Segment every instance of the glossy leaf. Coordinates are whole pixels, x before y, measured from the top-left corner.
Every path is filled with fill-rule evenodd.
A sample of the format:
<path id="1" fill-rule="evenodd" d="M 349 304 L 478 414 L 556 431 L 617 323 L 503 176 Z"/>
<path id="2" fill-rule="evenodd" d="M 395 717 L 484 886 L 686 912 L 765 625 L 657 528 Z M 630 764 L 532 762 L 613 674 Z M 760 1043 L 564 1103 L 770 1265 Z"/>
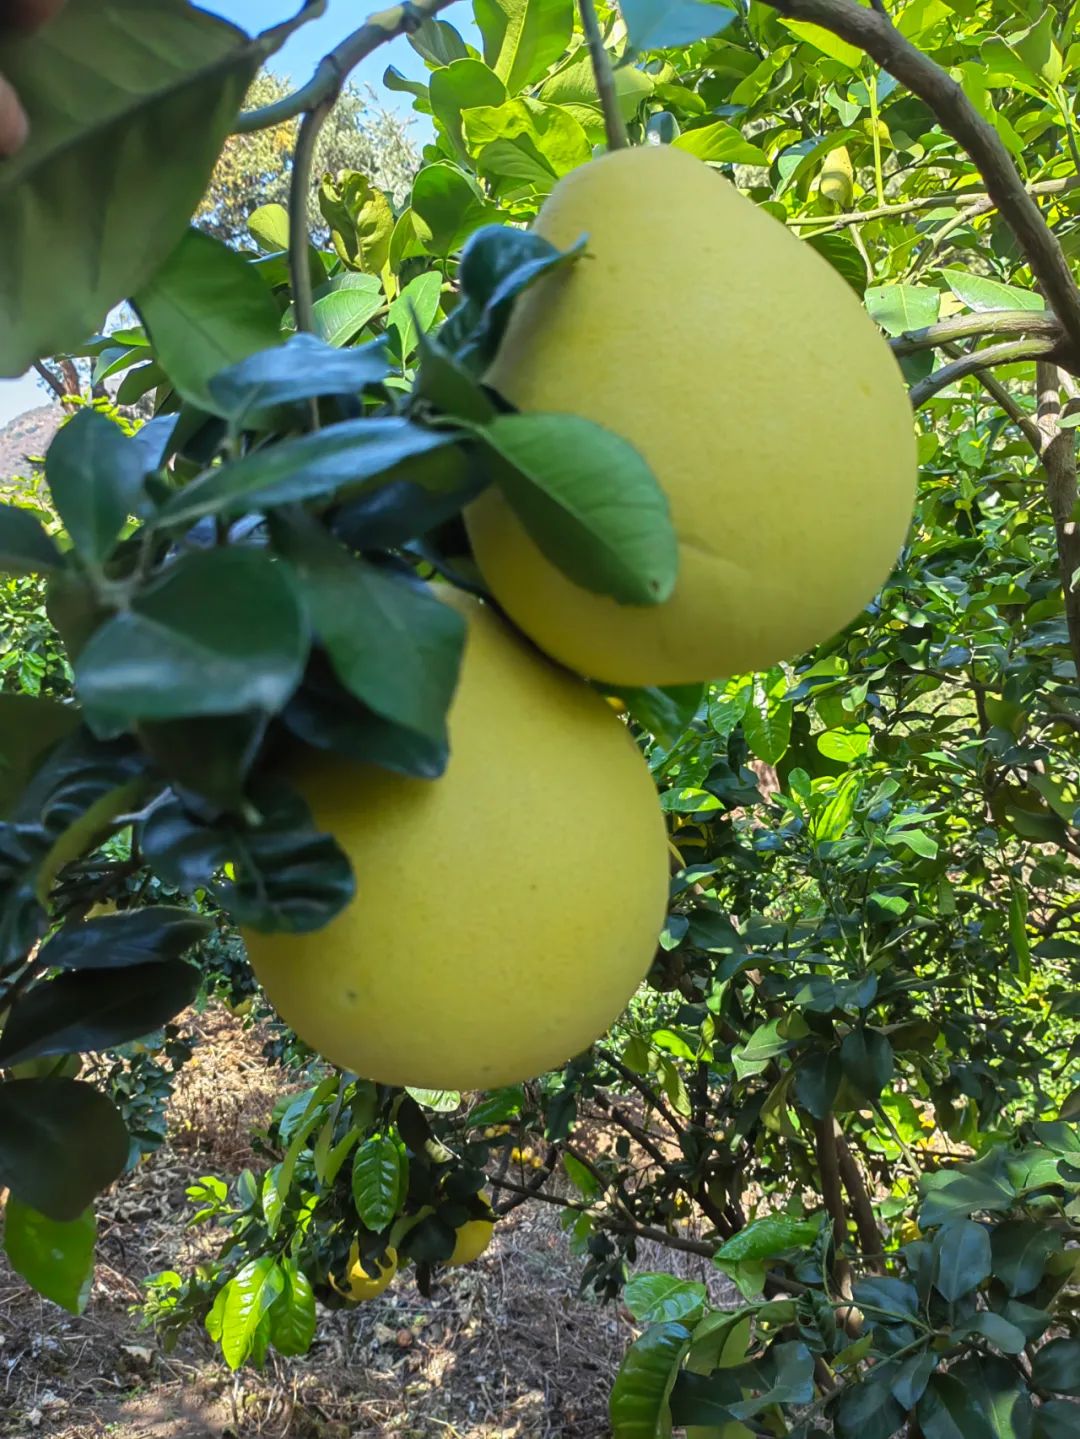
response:
<path id="1" fill-rule="evenodd" d="M 41 956 L 43 968 L 94 969 L 125 968 L 155 960 L 175 959 L 213 932 L 214 924 L 209 916 L 184 908 L 162 905 L 118 913 L 68 924 L 55 933 L 42 950 Z"/>
<path id="2" fill-rule="evenodd" d="M 76 1221 L 99 1191 L 118 1177 L 127 1162 L 129 1147 L 128 1133 L 115 1106 L 91 1085 L 68 1078 L 13 1079 L 0 1084 L 0 1183 L 24 1204 L 59 1222 Z"/>
<path id="3" fill-rule="evenodd" d="M 4 1215 L 4 1251 L 13 1270 L 24 1278 L 37 1292 L 76 1315 L 84 1311 L 89 1298 L 93 1275 L 96 1220 L 92 1209 L 87 1209 L 76 1218 L 65 1221 L 51 1219 L 11 1197 L 6 1203 Z"/>
<path id="4" fill-rule="evenodd" d="M 627 1284 L 623 1292 L 623 1301 L 637 1322 L 648 1324 L 671 1321 L 677 1321 L 692 1325 L 701 1317 L 706 1300 L 705 1286 L 697 1282 L 680 1279 L 670 1275 L 646 1273 L 635 1275 Z"/>
<path id="5" fill-rule="evenodd" d="M 735 18 L 734 12 L 718 4 L 704 3 L 700 0 L 621 0 L 620 7 L 627 27 L 630 44 L 635 50 L 648 51 L 684 46 L 722 32 Z"/>
<path id="6" fill-rule="evenodd" d="M 46 477 L 53 501 L 78 554 L 88 565 L 97 566 L 109 555 L 127 517 L 136 510 L 142 497 L 143 465 L 140 449 L 131 444 L 117 425 L 98 412 L 89 409 L 81 411 L 59 430 L 49 449 L 46 461 Z"/>
<path id="7" fill-rule="evenodd" d="M 75 665 L 77 689 L 90 721 L 98 731 L 115 733 L 137 721 L 258 710 L 271 713 L 283 705 L 301 677 L 309 641 L 296 593 L 286 571 L 261 550 L 234 548 L 188 554 L 137 595 L 130 606 L 96 631 Z"/>
<path id="8" fill-rule="evenodd" d="M 562 55 L 570 41 L 574 15 L 572 0 L 473 0 L 474 18 L 483 38 L 484 60 L 512 96 L 516 95 L 542 76 L 553 62 Z"/>
<path id="9" fill-rule="evenodd" d="M 669 1396 L 679 1371 L 679 1366 L 691 1343 L 691 1330 L 684 1324 L 674 1321 L 650 1326 L 630 1347 L 624 1357 L 611 1392 L 609 1410 L 613 1439 L 652 1439 L 670 1429 Z"/>
<path id="10" fill-rule="evenodd" d="M 991 1252 L 990 1235 L 986 1227 L 967 1220 L 960 1219 L 945 1223 L 934 1238 L 935 1274 L 935 1287 L 947 1302 L 954 1302 L 978 1287 L 991 1273 Z"/>
<path id="11" fill-rule="evenodd" d="M 408 1184 L 409 1164 L 405 1146 L 395 1134 L 380 1134 L 367 1139 L 357 1148 L 352 1171 L 352 1192 L 357 1214 L 365 1227 L 380 1233 L 388 1228 L 403 1205 Z"/>
<path id="12" fill-rule="evenodd" d="M 80 719 L 74 707 L 61 705 L 46 698 L 13 693 L 0 693 L 0 819 L 4 818 L 14 806 L 35 769 L 50 748 L 73 731 Z"/>
<path id="13" fill-rule="evenodd" d="M 292 335 L 284 343 L 251 355 L 214 376 L 208 386 L 210 404 L 215 412 L 239 425 L 259 410 L 321 396 L 355 395 L 383 380 L 389 371 L 384 342 L 377 341 L 342 352 L 307 332 Z"/>
<path id="14" fill-rule="evenodd" d="M 19 376 L 38 356 L 70 350 L 100 323 L 112 305 L 144 286 L 182 236 L 256 69 L 279 40 L 250 41 L 241 31 L 183 0 L 163 0 L 149 13 L 141 0 L 113 0 L 105 9 L 95 0 L 70 0 L 48 28 L 24 38 L 5 38 L 4 72 L 21 97 L 30 117 L 30 141 L 16 157 L 0 164 L 0 205 L 7 219 L 0 236 L 0 375 Z M 54 283 L 58 263 L 64 271 L 64 284 Z M 96 217 L 92 229 L 81 222 L 88 214 Z"/>
<path id="15" fill-rule="evenodd" d="M 29 509 L 10 504 L 0 504 L 0 574 L 19 575 L 50 572 L 62 562 L 60 554 L 41 522 Z"/>
<path id="16" fill-rule="evenodd" d="M 539 549 L 575 583 L 628 604 L 657 604 L 668 598 L 674 586 L 679 556 L 666 498 L 645 461 L 630 444 L 612 432 L 574 415 L 502 415 L 477 432 L 492 456 L 494 478 Z"/>
<path id="17" fill-rule="evenodd" d="M 264 1255 L 243 1264 L 224 1289 L 225 1298 L 220 1318 L 220 1338 L 222 1353 L 230 1369 L 237 1370 L 251 1354 L 256 1341 L 256 1334 L 264 1317 L 285 1289 L 285 1278 L 274 1257 L 270 1255 Z"/>
<path id="18" fill-rule="evenodd" d="M 313 1290 L 309 1279 L 292 1258 L 283 1258 L 279 1265 L 284 1281 L 283 1289 L 268 1311 L 270 1324 L 270 1341 L 278 1352 L 286 1356 L 295 1356 L 307 1353 L 316 1332 L 316 1308 Z"/>
<path id="19" fill-rule="evenodd" d="M 1080 1339 L 1070 1338 L 1055 1338 L 1038 1350 L 1032 1361 L 1032 1382 L 1037 1388 L 1072 1396 L 1080 1396 Z"/>

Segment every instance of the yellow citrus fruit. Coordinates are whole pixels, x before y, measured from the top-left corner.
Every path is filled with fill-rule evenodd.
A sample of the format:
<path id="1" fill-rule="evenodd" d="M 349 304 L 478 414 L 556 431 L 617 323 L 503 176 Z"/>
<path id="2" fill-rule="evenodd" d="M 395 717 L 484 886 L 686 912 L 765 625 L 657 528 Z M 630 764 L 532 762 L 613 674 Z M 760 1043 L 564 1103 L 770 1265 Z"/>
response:
<path id="1" fill-rule="evenodd" d="M 819 190 L 822 196 L 836 204 L 839 209 L 845 210 L 852 204 L 853 194 L 854 173 L 850 154 L 845 146 L 840 146 L 829 152 L 823 162 L 819 179 Z"/>
<path id="2" fill-rule="evenodd" d="M 466 1222 L 455 1231 L 455 1245 L 452 1253 L 446 1263 L 451 1266 L 463 1265 L 473 1262 L 486 1250 L 491 1241 L 494 1229 L 494 1221 L 478 1218 Z"/>
<path id="3" fill-rule="evenodd" d="M 329 1282 L 339 1293 L 357 1303 L 377 1297 L 388 1287 L 397 1272 L 398 1258 L 396 1250 L 389 1246 L 381 1260 L 360 1261 L 358 1242 L 354 1240 L 350 1250 L 344 1286 L 338 1284 L 331 1273 Z"/>
<path id="4" fill-rule="evenodd" d="M 489 489 L 468 510 L 466 519 L 478 563 L 501 606 L 540 647 L 571 668 L 596 679 L 635 685 L 681 683 L 756 670 L 804 651 L 842 628 L 874 595 L 894 565 L 911 517 L 916 473 L 915 435 L 906 389 L 893 355 L 851 289 L 821 256 L 696 158 L 670 146 L 645 146 L 611 152 L 563 177 L 543 205 L 534 229 L 563 249 L 588 236 L 584 258 L 541 279 L 518 302 L 486 380 L 521 411 L 574 413 L 604 425 L 637 446 L 666 492 L 679 542 L 679 572 L 673 595 L 658 606 L 628 606 L 576 586 L 543 557 L 498 491 Z"/>
<path id="5" fill-rule="evenodd" d="M 246 934 L 249 957 L 272 1003 L 305 1042 L 335 1064 L 385 1084 L 466 1090 L 506 1085 L 545 1072 L 586 1048 L 619 1014 L 651 964 L 666 908 L 668 887 L 665 827 L 648 767 L 625 726 L 599 695 L 525 645 L 490 609 L 462 597 L 468 630 L 460 681 L 449 715 L 450 761 L 442 778 L 422 781 L 308 751 L 291 773 L 321 827 L 335 836 L 352 861 L 357 878 L 357 897 L 326 927 L 311 934 Z"/>

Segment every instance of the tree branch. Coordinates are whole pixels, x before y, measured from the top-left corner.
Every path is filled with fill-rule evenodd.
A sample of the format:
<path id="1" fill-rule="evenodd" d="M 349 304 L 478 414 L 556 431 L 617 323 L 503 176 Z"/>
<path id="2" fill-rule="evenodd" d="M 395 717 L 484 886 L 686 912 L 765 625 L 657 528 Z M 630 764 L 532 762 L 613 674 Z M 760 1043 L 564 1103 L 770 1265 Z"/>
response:
<path id="1" fill-rule="evenodd" d="M 1075 517 L 1078 491 L 1077 476 L 1076 440 L 1072 429 L 1061 429 L 1062 389 L 1059 371 L 1054 364 L 1044 361 L 1037 364 L 1037 424 L 1043 439 L 1041 456 L 1045 477 L 1045 492 L 1055 527 L 1059 565 L 1071 651 L 1076 673 L 1080 677 L 1080 591 L 1074 578 L 1080 568 L 1080 535 Z"/>
<path id="2" fill-rule="evenodd" d="M 982 174 L 988 195 L 1012 229 L 1051 308 L 1058 316 L 1075 354 L 1080 358 L 1080 293 L 1061 247 L 1045 220 L 1034 198 L 1029 194 L 1009 154 L 993 126 L 984 120 L 949 74 L 907 41 L 884 13 L 858 5 L 857 0 L 767 0 L 780 13 L 793 19 L 814 22 L 863 50 L 930 108 L 945 131 L 960 143 Z"/>
<path id="3" fill-rule="evenodd" d="M 605 130 L 608 149 L 612 151 L 629 146 L 629 137 L 619 109 L 613 68 L 600 29 L 593 0 L 578 0 L 578 8 L 604 118 Z"/>
<path id="4" fill-rule="evenodd" d="M 1055 354 L 1057 346 L 1049 340 L 1034 339 L 1011 341 L 967 352 L 910 388 L 909 397 L 913 409 L 917 409 L 939 392 L 955 382 L 993 366 L 1031 358 L 1049 358 Z"/>
<path id="5" fill-rule="evenodd" d="M 978 373 L 979 384 L 1021 431 L 1037 455 L 1041 456 L 1042 448 L 1042 435 L 1035 420 L 1020 405 L 1016 399 L 1003 384 L 986 371 Z M 943 352 L 957 358 L 962 352 L 958 348 L 951 345 L 943 345 Z"/>
<path id="6" fill-rule="evenodd" d="M 912 354 L 924 349 L 944 345 L 949 342 L 992 335 L 1029 335 L 1061 340 L 1062 330 L 1056 316 L 1047 311 L 1014 310 L 958 315 L 920 329 L 907 332 L 890 340 L 890 346 L 898 357 Z"/>
<path id="7" fill-rule="evenodd" d="M 789 218 L 786 223 L 790 226 L 799 227 L 813 226 L 820 233 L 826 233 L 859 224 L 865 221 L 892 217 L 967 201 L 971 203 L 964 213 L 965 219 L 994 210 L 997 206 L 987 191 L 946 191 L 930 196 L 915 197 L 904 201 L 833 215 L 809 215 Z M 1036 182 L 1026 187 L 1028 194 L 1034 197 L 1051 196 L 1080 187 L 1080 175 L 1066 178 Z"/>
<path id="8" fill-rule="evenodd" d="M 882 1248 L 882 1236 L 879 1230 L 870 1197 L 862 1173 L 839 1124 L 834 1121 L 834 1129 L 839 1171 L 849 1202 L 863 1256 L 870 1268 L 880 1272 L 880 1255 Z"/>

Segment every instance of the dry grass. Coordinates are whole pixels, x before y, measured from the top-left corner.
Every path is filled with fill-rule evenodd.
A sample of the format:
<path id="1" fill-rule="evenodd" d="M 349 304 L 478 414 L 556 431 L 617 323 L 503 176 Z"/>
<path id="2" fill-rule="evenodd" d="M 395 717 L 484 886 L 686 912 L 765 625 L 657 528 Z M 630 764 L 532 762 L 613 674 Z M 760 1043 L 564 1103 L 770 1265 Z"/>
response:
<path id="1" fill-rule="evenodd" d="M 183 1271 L 203 1256 L 213 1236 L 183 1227 L 190 1212 L 183 1190 L 202 1173 L 231 1173 L 254 1160 L 248 1139 L 253 1126 L 264 1123 L 279 1092 L 280 1071 L 270 1070 L 260 1056 L 261 1038 L 218 1008 L 190 1020 L 200 1032 L 199 1062 L 185 1069 L 170 1113 L 170 1142 L 101 1200 L 99 1260 L 90 1306 L 78 1320 L 33 1294 L 0 1263 L 0 1434 L 29 1439 L 199 1439 L 203 1436 L 270 1436 L 274 1439 L 338 1439 L 380 1435 L 415 1439 L 595 1439 L 607 1433 L 606 1402 L 612 1379 L 633 1330 L 617 1306 L 599 1306 L 576 1295 L 582 1261 L 571 1254 L 553 1206 L 524 1205 L 499 1225 L 492 1246 L 475 1266 L 449 1272 L 428 1300 L 405 1274 L 383 1298 L 356 1309 L 323 1312 L 312 1352 L 300 1361 L 271 1357 L 265 1371 L 230 1374 L 204 1335 L 189 1331 L 173 1354 L 165 1355 L 132 1313 L 144 1276 L 164 1267 Z M 639 1267 L 686 1268 L 688 1277 L 706 1278 L 707 1266 L 693 1256 L 644 1251 Z"/>

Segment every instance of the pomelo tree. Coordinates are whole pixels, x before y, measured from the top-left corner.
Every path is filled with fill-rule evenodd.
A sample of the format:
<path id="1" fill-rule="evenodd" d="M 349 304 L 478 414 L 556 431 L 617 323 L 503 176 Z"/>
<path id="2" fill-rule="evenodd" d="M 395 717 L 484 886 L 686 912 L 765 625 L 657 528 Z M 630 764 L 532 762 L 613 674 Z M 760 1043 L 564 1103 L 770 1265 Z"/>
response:
<path id="1" fill-rule="evenodd" d="M 311 1343 L 316 1291 L 331 1301 L 361 1257 L 377 1277 L 389 1248 L 430 1285 L 466 1227 L 523 1201 L 560 1203 L 595 1292 L 618 1294 L 643 1236 L 708 1257 L 737 1283 L 746 1305 L 715 1312 L 701 1287 L 658 1274 L 633 1277 L 624 1298 L 643 1327 L 611 1396 L 615 1434 L 763 1434 L 1058 1439 L 1075 1431 L 1079 1339 L 1072 1297 L 1080 1159 L 1075 1091 L 1080 617 L 1075 458 L 1080 297 L 1072 276 L 1078 148 L 1071 76 L 1080 51 L 1072 8 L 805 0 L 738 7 L 642 0 L 595 14 L 559 0 L 477 0 L 482 54 L 429 2 L 372 16 L 290 101 L 238 119 L 249 80 L 288 26 L 253 41 L 178 0 L 156 9 L 73 0 L 57 25 L 4 51 L 35 126 L 27 149 L 0 167 L 4 371 L 50 356 L 89 357 L 122 406 L 152 394 L 155 418 L 128 434 L 105 404 L 79 406 L 46 457 L 47 494 L 0 509 L 0 550 L 13 606 L 47 609 L 73 673 L 41 695 L 15 664 L 2 672 L 0 1164 L 8 1258 L 42 1292 L 78 1310 L 93 1266 L 93 1195 L 122 1171 L 130 1149 L 121 1117 L 79 1063 L 169 1022 L 197 991 L 219 913 L 251 931 L 316 933 L 364 890 L 337 842 L 317 827 L 276 761 L 296 741 L 432 785 L 447 763 L 447 722 L 463 637 L 416 597 L 416 576 L 484 591 L 460 516 L 493 483 L 572 580 L 643 606 L 674 550 L 656 479 L 623 437 L 578 417 L 550 414 L 529 445 L 506 442 L 517 418 L 481 383 L 521 295 L 589 258 L 524 230 L 555 186 L 605 147 L 670 144 L 716 169 L 833 267 L 893 345 L 917 416 L 920 487 L 915 521 L 891 578 L 858 618 L 805 654 L 706 685 L 608 687 L 644 751 L 668 819 L 671 903 L 647 985 L 610 1034 L 559 1071 L 483 1095 L 397 1088 L 314 1066 L 310 1089 L 274 1117 L 266 1175 L 206 1179 L 195 1200 L 232 1229 L 226 1253 L 193 1276 L 160 1275 L 151 1302 L 164 1326 L 203 1319 L 233 1365 Z M 405 32 L 430 68 L 427 86 L 387 73 L 435 130 L 403 207 L 358 174 L 312 175 L 317 132 L 350 68 L 390 35 Z M 226 135 L 299 119 L 291 206 L 256 210 L 250 249 L 231 249 L 187 227 Z M 808 337 L 775 305 L 747 247 L 731 244 L 701 288 L 759 286 L 759 331 L 729 337 L 732 372 L 752 358 L 769 403 L 756 426 L 790 424 L 784 377 L 805 374 Z M 687 314 L 629 293 L 617 321 L 648 331 L 663 376 L 682 364 Z M 687 411 L 686 427 L 737 433 L 748 417 L 720 363 L 712 412 Z M 97 109 L 76 120 L 54 102 L 59 88 L 91 73 Z M 110 306 L 127 297 L 141 324 L 88 339 Z M 860 440 L 868 528 L 884 457 Z M 305 217 L 315 187 L 332 244 L 312 246 Z M 598 1118 L 620 1137 L 598 1157 L 581 1139 Z M 567 815 L 606 850 L 604 810 Z M 158 71 L 130 37 L 156 25 Z M 805 588 L 832 583 L 823 551 L 819 574 L 797 555 Z M 756 534 L 734 534 L 731 559 L 757 551 Z M 120 914 L 87 918 L 92 906 L 119 895 Z"/>

